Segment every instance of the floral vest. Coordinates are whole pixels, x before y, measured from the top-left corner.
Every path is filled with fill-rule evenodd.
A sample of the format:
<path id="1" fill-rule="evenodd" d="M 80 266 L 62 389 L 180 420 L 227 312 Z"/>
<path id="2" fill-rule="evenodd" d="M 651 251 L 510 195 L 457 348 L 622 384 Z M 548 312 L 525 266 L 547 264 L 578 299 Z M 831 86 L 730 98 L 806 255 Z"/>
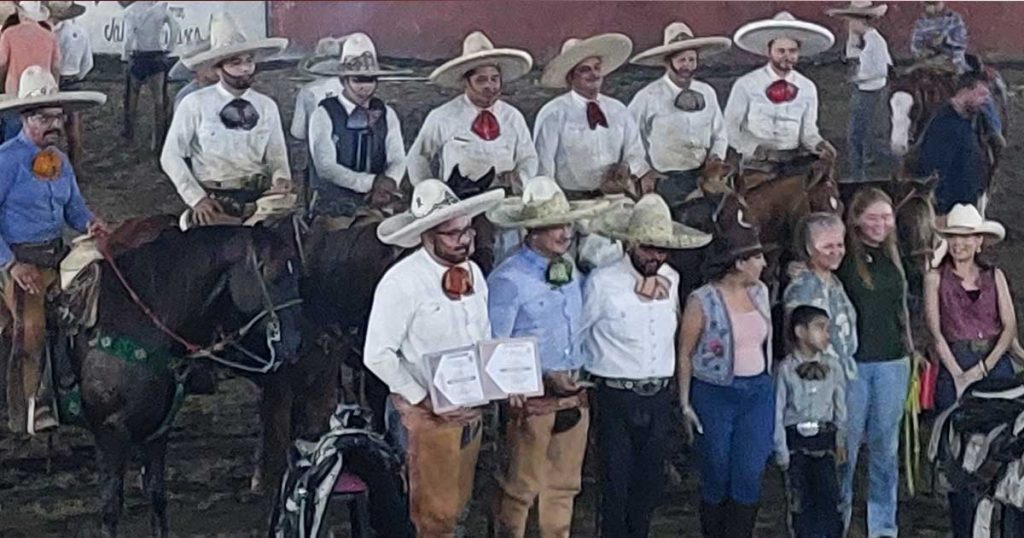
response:
<path id="1" fill-rule="evenodd" d="M 692 354 L 693 376 L 700 380 L 711 384 L 723 386 L 731 385 L 734 375 L 734 346 L 731 322 L 721 293 L 711 284 L 707 284 L 694 291 L 692 295 L 698 299 L 702 309 L 704 325 L 700 340 Z M 762 283 L 749 289 L 749 293 L 752 301 L 757 309 L 764 317 L 769 327 L 768 335 L 763 348 L 766 361 L 766 371 L 770 373 L 772 364 L 772 338 L 770 305 L 767 287 Z"/>

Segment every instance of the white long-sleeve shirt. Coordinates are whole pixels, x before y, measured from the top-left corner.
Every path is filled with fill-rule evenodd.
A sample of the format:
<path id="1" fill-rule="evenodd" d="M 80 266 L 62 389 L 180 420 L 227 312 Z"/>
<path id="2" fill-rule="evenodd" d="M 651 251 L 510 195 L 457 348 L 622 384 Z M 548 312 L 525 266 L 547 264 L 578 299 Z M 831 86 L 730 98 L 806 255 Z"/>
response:
<path id="1" fill-rule="evenodd" d="M 376 174 L 356 171 L 337 163 L 337 150 L 333 138 L 333 124 L 329 114 L 324 107 L 318 105 L 311 115 L 308 136 L 311 157 L 317 176 L 338 186 L 362 193 L 370 192 Z M 399 119 L 392 107 L 385 105 L 385 117 L 387 125 L 387 135 L 385 140 L 386 162 L 384 174 L 400 182 L 405 173 L 406 163 L 404 144 Z M 347 99 L 342 93 L 335 98 L 340 101 L 347 113 L 351 114 L 356 105 Z"/>
<path id="2" fill-rule="evenodd" d="M 292 120 L 289 132 L 292 137 L 299 140 L 306 140 L 309 129 L 309 123 L 311 115 L 317 108 L 322 100 L 329 96 L 341 96 L 343 89 L 343 84 L 337 76 L 315 80 L 301 87 L 296 97 Z"/>
<path id="3" fill-rule="evenodd" d="M 889 68 L 893 63 L 885 38 L 875 29 L 871 27 L 863 36 L 863 47 L 859 47 L 860 41 L 852 32 L 848 37 L 846 48 L 846 57 L 858 60 L 858 65 L 855 82 L 861 91 L 876 91 L 884 88 L 887 82 Z"/>
<path id="4" fill-rule="evenodd" d="M 204 183 L 217 182 L 225 188 L 232 188 L 231 183 L 260 173 L 273 179 L 290 177 L 289 163 L 280 115 L 276 103 L 269 97 L 249 88 L 239 98 L 252 103 L 260 118 L 252 130 L 232 130 L 225 127 L 220 118 L 221 110 L 235 98 L 220 82 L 187 95 L 174 113 L 160 158 L 161 167 L 174 184 L 183 201 L 191 207 L 205 197 Z M 191 169 L 186 160 L 191 160 Z"/>
<path id="5" fill-rule="evenodd" d="M 815 83 L 794 70 L 787 73 L 785 79 L 799 89 L 793 101 L 776 104 L 768 99 L 766 92 L 769 85 L 782 78 L 777 75 L 769 64 L 737 79 L 732 88 L 724 113 L 729 143 L 742 156 L 751 156 L 758 145 L 777 150 L 790 150 L 802 147 L 812 151 L 823 139 L 818 131 L 818 96 Z"/>
<path id="6" fill-rule="evenodd" d="M 578 191 L 590 191 L 599 189 L 603 173 L 611 165 L 623 163 L 629 167 L 631 174 L 639 176 L 645 174 L 648 169 L 636 124 L 625 105 L 613 98 L 600 94 L 596 101 L 607 121 L 608 127 L 598 126 L 594 129 L 590 129 L 587 117 L 588 99 L 572 90 L 551 100 L 541 108 L 536 117 L 534 128 L 534 141 L 539 162 L 538 174 L 554 178 L 563 189 Z"/>
<path id="7" fill-rule="evenodd" d="M 468 261 L 463 266 L 472 273 L 474 294 L 452 301 L 442 291 L 442 277 L 448 268 L 439 264 L 422 247 L 388 269 L 377 286 L 368 323 L 364 352 L 364 364 L 394 392 L 415 405 L 427 397 L 429 384 L 428 368 L 423 355 L 475 344 L 490 337 L 491 329 L 488 314 L 488 288 L 482 272 L 474 262 Z"/>
<path id="8" fill-rule="evenodd" d="M 94 65 L 93 52 L 89 37 L 84 27 L 71 20 L 64 20 L 57 24 L 55 31 L 60 49 L 60 76 L 74 79 L 81 80 L 91 71 Z"/>
<path id="9" fill-rule="evenodd" d="M 724 160 L 728 147 L 728 139 L 722 112 L 714 88 L 704 82 L 692 80 L 689 88 L 702 94 L 706 103 L 703 110 L 692 112 L 683 111 L 675 106 L 675 100 L 683 90 L 666 75 L 652 82 L 638 92 L 628 106 L 638 125 L 641 139 L 646 150 L 648 162 L 656 170 L 663 173 L 693 170 L 701 167 L 710 153 Z"/>
<path id="10" fill-rule="evenodd" d="M 657 273 L 670 281 L 670 296 L 662 300 L 644 301 L 634 292 L 639 275 L 626 254 L 617 261 L 593 271 L 587 279 L 584 292 L 582 331 L 583 353 L 586 358 L 586 370 L 600 377 L 626 379 L 664 378 L 674 376 L 676 361 L 675 335 L 678 326 L 679 306 L 678 292 L 679 274 L 667 264 L 662 265 Z"/>
<path id="11" fill-rule="evenodd" d="M 427 116 L 408 154 L 407 163 L 410 182 L 414 185 L 425 179 L 434 178 L 446 181 L 457 164 L 463 177 L 475 180 L 481 178 L 493 167 L 497 173 L 516 170 L 524 183 L 536 176 L 538 161 L 531 134 L 522 113 L 512 105 L 500 100 L 489 109 L 499 122 L 500 134 L 495 140 L 485 141 L 472 132 L 472 125 L 480 110 L 463 94 L 431 111 Z M 431 165 L 435 158 L 439 158 L 440 170 L 435 171 Z"/>
<path id="12" fill-rule="evenodd" d="M 180 30 L 180 25 L 169 9 L 167 2 L 137 1 L 128 6 L 125 10 L 123 17 L 124 47 L 121 59 L 126 60 L 134 52 L 169 51 L 173 48 Z M 164 42 L 163 38 L 165 25 L 168 29 L 170 37 L 169 42 Z"/>

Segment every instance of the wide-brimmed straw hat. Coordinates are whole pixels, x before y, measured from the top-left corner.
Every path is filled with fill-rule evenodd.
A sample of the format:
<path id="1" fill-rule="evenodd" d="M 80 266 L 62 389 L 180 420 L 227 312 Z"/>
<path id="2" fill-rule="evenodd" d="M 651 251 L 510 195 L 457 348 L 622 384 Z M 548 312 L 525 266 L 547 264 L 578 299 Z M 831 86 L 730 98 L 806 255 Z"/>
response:
<path id="1" fill-rule="evenodd" d="M 620 33 L 607 33 L 583 39 L 571 38 L 563 43 L 560 53 L 547 64 L 540 78 L 540 86 L 552 88 L 564 88 L 568 86 L 566 79 L 568 74 L 580 63 L 588 58 L 595 57 L 601 58 L 602 75 L 606 76 L 620 67 L 627 61 L 632 50 L 632 42 L 628 36 Z"/>
<path id="2" fill-rule="evenodd" d="M 843 17 L 860 18 L 875 19 L 883 17 L 886 13 L 888 8 L 887 4 L 874 5 L 870 0 L 853 0 L 845 7 L 829 9 L 826 12 L 827 15 L 835 17 Z"/>
<path id="3" fill-rule="evenodd" d="M 342 45 L 348 36 L 339 37 L 331 36 L 320 38 L 310 54 L 300 61 L 298 68 L 299 71 L 308 75 L 317 76 L 309 71 L 309 67 L 315 63 L 337 58 L 341 55 Z"/>
<path id="4" fill-rule="evenodd" d="M 981 235 L 992 241 L 997 242 L 1003 240 L 1006 234 L 1005 227 L 997 221 L 984 219 L 975 206 L 968 204 L 955 204 L 946 217 L 946 227 L 936 229 L 938 233 L 945 236 L 956 235 Z"/>
<path id="5" fill-rule="evenodd" d="M 523 50 L 509 48 L 495 48 L 492 42 L 483 32 L 475 31 L 466 36 L 463 42 L 462 54 L 436 68 L 429 76 L 429 80 L 438 85 L 451 88 L 461 88 L 463 79 L 466 73 L 481 66 L 496 66 L 502 74 L 502 81 L 507 82 L 521 77 L 529 72 L 533 64 L 532 56 L 527 52 Z"/>
<path id="6" fill-rule="evenodd" d="M 257 61 L 270 57 L 284 50 L 288 44 L 288 39 L 278 38 L 248 39 L 231 15 L 226 12 L 219 12 L 211 15 L 209 30 L 209 37 L 210 47 L 206 50 L 182 59 L 184 66 L 195 71 L 197 67 L 207 64 L 213 64 L 243 54 L 253 54 Z"/>
<path id="7" fill-rule="evenodd" d="M 50 17 L 58 21 L 72 19 L 82 15 L 86 10 L 85 6 L 72 1 L 52 0 L 45 3 L 50 11 Z"/>
<path id="8" fill-rule="evenodd" d="M 51 72 L 39 66 L 31 66 L 22 71 L 17 96 L 0 96 L 0 111 L 13 111 L 20 112 L 33 109 L 49 107 L 60 107 L 66 110 L 78 110 L 105 103 L 107 98 L 103 93 L 91 91 L 79 91 L 61 92 L 59 87 Z"/>
<path id="9" fill-rule="evenodd" d="M 592 232 L 617 240 L 653 247 L 669 249 L 693 249 L 705 246 L 713 239 L 711 235 L 673 221 L 669 207 L 663 198 L 655 193 L 642 196 L 634 205 L 611 210 L 598 217 L 591 226 Z"/>
<path id="10" fill-rule="evenodd" d="M 380 223 L 377 230 L 378 237 L 383 243 L 406 248 L 413 248 L 419 245 L 423 233 L 449 220 L 460 217 L 474 217 L 483 213 L 500 203 L 504 195 L 504 191 L 500 189 L 491 190 L 475 196 L 460 200 L 444 182 L 436 179 L 426 179 L 417 184 L 414 188 L 409 209 L 405 212 L 389 217 Z"/>
<path id="11" fill-rule="evenodd" d="M 190 80 L 195 72 L 185 65 L 185 60 L 204 51 L 208 51 L 210 47 L 210 43 L 208 39 L 201 39 L 190 45 L 186 48 L 177 51 L 178 59 L 168 72 L 168 79 L 174 81 Z"/>
<path id="12" fill-rule="evenodd" d="M 795 40 L 800 44 L 800 56 L 808 57 L 827 51 L 835 43 L 835 38 L 831 31 L 821 25 L 796 19 L 790 12 L 782 11 L 771 19 L 756 21 L 744 25 L 737 30 L 733 37 L 733 42 L 740 48 L 748 52 L 763 56 L 768 56 L 768 44 L 774 40 L 782 38 L 787 38 Z"/>
<path id="13" fill-rule="evenodd" d="M 45 2 L 39 1 L 21 1 L 17 3 L 17 12 L 20 19 L 27 19 L 38 22 L 47 21 L 50 17 L 50 11 Z"/>
<path id="14" fill-rule="evenodd" d="M 640 53 L 633 57 L 629 62 L 636 65 L 651 66 L 662 66 L 666 57 L 685 50 L 696 50 L 705 57 L 729 50 L 732 41 L 727 37 L 720 36 L 696 37 L 688 25 L 682 22 L 672 22 L 665 28 L 663 44 L 652 48 Z"/>
<path id="15" fill-rule="evenodd" d="M 377 77 L 410 73 L 410 71 L 382 66 L 378 63 L 375 45 L 367 33 L 357 32 L 346 37 L 341 44 L 340 51 L 332 56 L 314 59 L 306 66 L 305 71 L 317 76 L 337 76 L 341 77 L 350 76 Z"/>
<path id="16" fill-rule="evenodd" d="M 569 202 L 562 190 L 552 178 L 540 176 L 529 180 L 524 187 L 522 196 L 504 199 L 497 207 L 487 212 L 487 218 L 495 225 L 506 228 L 539 228 L 569 224 L 579 220 L 593 218 L 610 207 L 610 202 L 602 200 L 580 201 Z"/>

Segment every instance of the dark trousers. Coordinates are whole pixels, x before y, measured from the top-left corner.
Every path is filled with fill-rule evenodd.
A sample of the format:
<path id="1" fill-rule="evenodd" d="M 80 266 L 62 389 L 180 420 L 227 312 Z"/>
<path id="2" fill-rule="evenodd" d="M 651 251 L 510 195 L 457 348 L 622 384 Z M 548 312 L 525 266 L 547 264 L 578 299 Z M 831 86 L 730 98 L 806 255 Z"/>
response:
<path id="1" fill-rule="evenodd" d="M 670 208 L 676 208 L 682 205 L 686 198 L 688 196 L 699 187 L 701 171 L 697 170 L 668 172 L 665 178 L 659 181 L 655 188 L 656 193 L 663 197 Z"/>
<path id="2" fill-rule="evenodd" d="M 786 475 L 789 494 L 792 530 L 797 538 L 839 538 L 842 534 L 843 525 L 839 505 L 840 500 L 837 468 L 835 458 L 835 432 L 823 433 L 806 439 L 787 427 L 787 443 L 790 449 L 790 466 Z"/>
<path id="3" fill-rule="evenodd" d="M 664 466 L 672 431 L 673 399 L 670 390 L 664 389 L 653 395 L 643 396 L 629 390 L 612 389 L 602 386 L 595 390 L 597 399 L 596 428 L 603 470 L 600 535 L 604 538 L 646 538 L 649 532 L 651 515 L 661 498 L 665 484 Z"/>

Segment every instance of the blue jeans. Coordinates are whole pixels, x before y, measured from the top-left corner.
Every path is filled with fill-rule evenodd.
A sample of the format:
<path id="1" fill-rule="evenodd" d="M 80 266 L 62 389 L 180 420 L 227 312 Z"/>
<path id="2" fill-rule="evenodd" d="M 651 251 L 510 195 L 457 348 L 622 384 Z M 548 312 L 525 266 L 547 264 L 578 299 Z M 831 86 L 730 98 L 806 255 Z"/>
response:
<path id="1" fill-rule="evenodd" d="M 910 363 L 908 358 L 877 362 L 858 362 L 858 378 L 849 382 L 847 392 L 848 421 L 846 447 L 849 460 L 841 467 L 842 483 L 841 502 L 845 524 L 849 527 L 852 511 L 854 479 L 859 449 L 866 436 L 869 455 L 867 519 L 869 538 L 898 535 L 897 514 L 897 497 L 899 481 L 899 466 L 898 453 L 900 426 L 909 383 Z"/>
<path id="2" fill-rule="evenodd" d="M 871 159 L 876 151 L 875 130 L 874 126 L 879 101 L 885 92 L 885 88 L 874 91 L 864 91 L 854 87 L 851 99 L 851 107 L 848 134 L 848 156 L 849 173 L 852 180 L 861 180 L 865 179 L 867 162 Z"/>
<path id="3" fill-rule="evenodd" d="M 735 378 L 730 386 L 719 386 L 694 379 L 691 391 L 691 403 L 703 426 L 704 433 L 699 436 L 697 449 L 700 457 L 701 485 L 702 500 L 710 504 L 719 504 L 729 499 L 740 504 L 755 504 L 759 502 L 764 469 L 773 450 L 775 399 L 771 375 L 764 374 L 753 377 Z"/>

